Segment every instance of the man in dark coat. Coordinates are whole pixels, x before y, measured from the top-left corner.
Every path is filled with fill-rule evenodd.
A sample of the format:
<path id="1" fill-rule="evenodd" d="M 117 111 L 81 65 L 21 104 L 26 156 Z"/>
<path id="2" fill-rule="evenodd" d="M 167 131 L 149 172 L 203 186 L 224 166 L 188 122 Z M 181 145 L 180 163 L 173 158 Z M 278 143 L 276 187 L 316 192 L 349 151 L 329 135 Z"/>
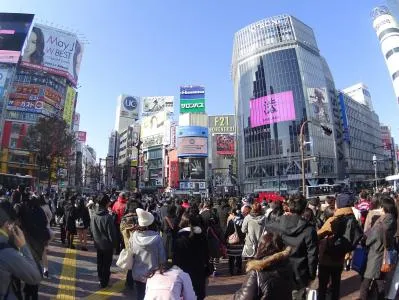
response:
<path id="1" fill-rule="evenodd" d="M 223 233 L 226 231 L 227 227 L 227 219 L 229 215 L 230 209 L 231 209 L 228 203 L 226 198 L 223 198 L 221 201 L 220 205 L 217 208 L 218 217 L 220 222 L 220 225 L 222 233 Z"/>
<path id="2" fill-rule="evenodd" d="M 306 288 L 310 282 L 316 278 L 316 273 L 318 262 L 318 242 L 316 228 L 301 216 L 306 208 L 307 203 L 302 195 L 297 195 L 289 201 L 290 214 L 281 216 L 279 220 L 273 223 L 266 225 L 266 230 L 273 232 L 280 232 L 285 244 L 292 247 L 293 249 L 290 256 L 290 262 L 293 268 L 294 277 L 292 297 L 293 300 L 303 300 L 306 290 Z"/>
<path id="3" fill-rule="evenodd" d="M 112 216 L 108 212 L 107 208 L 110 202 L 110 199 L 108 195 L 103 195 L 98 204 L 98 209 L 92 218 L 90 228 L 91 226 L 93 237 L 94 243 L 97 250 L 97 270 L 101 288 L 104 288 L 108 285 L 110 276 L 110 269 L 112 262 L 113 254 L 113 250 L 116 245 L 118 241 L 117 233 Z"/>
<path id="4" fill-rule="evenodd" d="M 72 196 L 69 201 L 65 204 L 64 209 L 64 218 L 65 226 L 67 241 L 67 247 L 72 249 L 76 249 L 73 243 L 74 237 L 77 233 L 76 226 L 76 215 L 77 213 L 75 205 L 76 200 L 77 196 Z"/>

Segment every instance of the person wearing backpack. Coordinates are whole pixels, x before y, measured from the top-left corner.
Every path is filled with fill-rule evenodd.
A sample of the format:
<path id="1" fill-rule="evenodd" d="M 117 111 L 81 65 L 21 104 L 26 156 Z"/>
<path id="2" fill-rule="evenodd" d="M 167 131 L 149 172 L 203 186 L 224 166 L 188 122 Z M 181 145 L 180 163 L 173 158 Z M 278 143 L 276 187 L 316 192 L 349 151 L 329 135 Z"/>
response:
<path id="1" fill-rule="evenodd" d="M 20 228 L 14 223 L 17 218 L 9 202 L 2 202 L 0 205 L 0 279 L 0 299 L 22 299 L 22 292 L 19 284 L 15 284 L 15 282 L 20 280 L 32 286 L 37 286 L 42 279 L 42 274 L 26 242 L 24 234 Z M 13 246 L 11 243 L 12 239 Z"/>
<path id="2" fill-rule="evenodd" d="M 317 232 L 319 240 L 319 271 L 318 276 L 319 280 L 318 299 L 322 300 L 326 299 L 326 293 L 329 282 L 331 282 L 331 300 L 338 300 L 340 296 L 340 287 L 341 275 L 343 268 L 346 253 L 353 251 L 363 236 L 363 231 L 360 226 L 353 213 L 352 207 L 354 200 L 351 194 L 347 193 L 342 193 L 337 196 L 335 204 L 336 208 L 333 216 L 327 219 L 324 225 Z"/>

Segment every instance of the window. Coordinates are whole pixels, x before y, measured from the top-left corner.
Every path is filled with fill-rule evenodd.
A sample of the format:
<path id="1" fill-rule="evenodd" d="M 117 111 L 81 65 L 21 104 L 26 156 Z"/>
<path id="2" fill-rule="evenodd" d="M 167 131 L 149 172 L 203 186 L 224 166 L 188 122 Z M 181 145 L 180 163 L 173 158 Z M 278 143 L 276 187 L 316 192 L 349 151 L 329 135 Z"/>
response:
<path id="1" fill-rule="evenodd" d="M 21 129 L 21 124 L 17 123 L 12 123 L 11 134 L 19 134 Z"/>
<path id="2" fill-rule="evenodd" d="M 10 141 L 9 147 L 12 148 L 17 148 L 17 144 L 18 140 L 17 138 L 11 138 Z"/>

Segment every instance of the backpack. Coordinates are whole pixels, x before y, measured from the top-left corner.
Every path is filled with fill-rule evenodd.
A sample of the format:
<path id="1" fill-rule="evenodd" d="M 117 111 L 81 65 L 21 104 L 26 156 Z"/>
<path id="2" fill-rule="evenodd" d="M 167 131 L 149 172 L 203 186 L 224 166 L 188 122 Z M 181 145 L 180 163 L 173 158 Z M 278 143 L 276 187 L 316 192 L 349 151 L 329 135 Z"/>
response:
<path id="1" fill-rule="evenodd" d="M 12 275 L 10 283 L 7 289 L 7 291 L 3 299 L 5 300 L 8 298 L 11 288 L 15 296 L 18 300 L 22 300 L 23 298 L 22 293 L 21 280 L 16 277 Z M 0 253 L 1 251 L 1 250 L 9 248 L 14 248 L 8 243 L 0 243 Z"/>
<path id="2" fill-rule="evenodd" d="M 356 247 L 362 238 L 364 234 L 362 229 L 359 223 L 356 219 L 354 215 L 343 215 L 337 217 L 331 222 L 331 226 L 333 235 L 331 238 L 328 238 L 326 252 L 329 256 L 334 257 L 343 257 L 347 253 L 352 252 Z"/>

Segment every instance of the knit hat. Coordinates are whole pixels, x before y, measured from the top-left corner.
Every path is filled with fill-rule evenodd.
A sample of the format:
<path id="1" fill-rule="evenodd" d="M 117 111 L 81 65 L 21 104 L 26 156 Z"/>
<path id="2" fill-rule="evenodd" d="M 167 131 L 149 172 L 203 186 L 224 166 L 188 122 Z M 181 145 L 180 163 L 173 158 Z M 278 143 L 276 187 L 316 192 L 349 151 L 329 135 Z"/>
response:
<path id="1" fill-rule="evenodd" d="M 150 213 L 140 208 L 137 208 L 136 211 L 137 217 L 138 215 L 138 220 L 139 226 L 144 226 L 142 227 L 150 226 L 154 221 L 154 216 Z"/>
<path id="2" fill-rule="evenodd" d="M 338 195 L 336 199 L 336 206 L 339 210 L 339 208 L 350 207 L 353 205 L 354 200 L 352 194 L 348 193 L 342 193 Z"/>

